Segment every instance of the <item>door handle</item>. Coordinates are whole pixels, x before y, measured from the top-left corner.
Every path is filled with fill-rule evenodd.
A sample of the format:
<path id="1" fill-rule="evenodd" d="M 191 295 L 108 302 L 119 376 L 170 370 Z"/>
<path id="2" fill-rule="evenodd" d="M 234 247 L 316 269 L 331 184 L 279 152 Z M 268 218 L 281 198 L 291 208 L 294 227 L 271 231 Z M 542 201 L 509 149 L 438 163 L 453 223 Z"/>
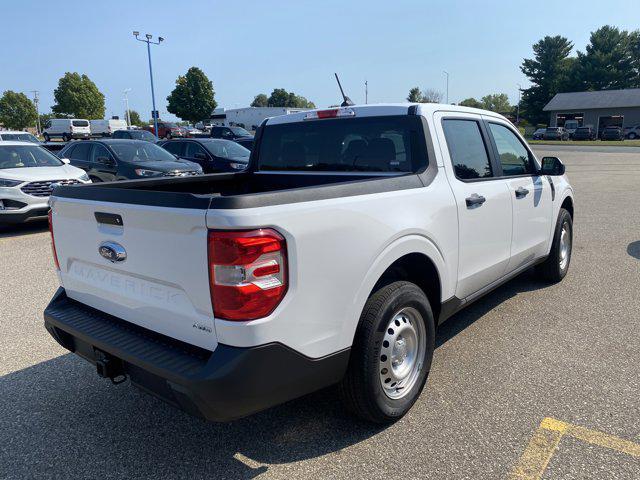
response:
<path id="1" fill-rule="evenodd" d="M 486 198 L 475 193 L 468 197 L 466 199 L 466 204 L 468 208 L 478 207 L 482 205 L 486 200 Z"/>
<path id="2" fill-rule="evenodd" d="M 519 188 L 515 190 L 515 195 L 518 199 L 526 197 L 529 193 L 529 190 L 523 187 L 519 187 Z"/>

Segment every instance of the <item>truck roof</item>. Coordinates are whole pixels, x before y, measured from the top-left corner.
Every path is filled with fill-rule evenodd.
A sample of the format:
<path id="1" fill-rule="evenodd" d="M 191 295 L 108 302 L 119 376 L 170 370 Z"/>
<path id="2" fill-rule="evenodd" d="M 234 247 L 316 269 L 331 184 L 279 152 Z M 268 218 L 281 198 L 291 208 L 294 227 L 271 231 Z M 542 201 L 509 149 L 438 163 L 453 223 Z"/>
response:
<path id="1" fill-rule="evenodd" d="M 266 123 L 270 125 L 299 122 L 304 120 L 307 115 L 314 112 L 336 109 L 350 109 L 354 111 L 356 117 L 380 116 L 395 115 L 408 115 L 410 107 L 417 107 L 417 115 L 429 116 L 438 111 L 458 112 L 491 116 L 505 120 L 505 117 L 497 113 L 491 111 L 461 106 L 437 103 L 383 103 L 379 104 L 373 104 L 355 105 L 346 107 L 319 108 L 268 118 Z"/>

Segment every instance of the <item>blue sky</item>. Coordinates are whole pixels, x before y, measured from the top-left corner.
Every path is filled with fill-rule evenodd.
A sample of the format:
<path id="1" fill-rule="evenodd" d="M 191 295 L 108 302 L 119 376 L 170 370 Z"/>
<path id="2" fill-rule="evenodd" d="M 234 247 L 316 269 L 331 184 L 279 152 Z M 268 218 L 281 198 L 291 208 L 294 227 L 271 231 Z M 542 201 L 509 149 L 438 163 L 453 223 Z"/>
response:
<path id="1" fill-rule="evenodd" d="M 505 91 L 515 103 L 518 82 L 524 87 L 528 84 L 518 68 L 523 58 L 532 56 L 531 45 L 545 35 L 561 34 L 574 41 L 577 49 L 583 50 L 591 31 L 607 23 L 626 29 L 639 28 L 640 9 L 637 0 L 602 1 L 536 0 L 438 0 L 378 2 L 373 0 L 271 1 L 120 1 L 98 2 L 76 1 L 52 2 L 24 0 L 3 4 L 0 25 L 0 90 L 40 91 L 42 113 L 50 110 L 57 81 L 68 70 L 87 74 L 106 96 L 107 115 L 123 115 L 123 89 L 130 88 L 130 107 L 139 111 L 145 120 L 150 117 L 151 103 L 145 44 L 134 41 L 132 30 L 164 36 L 167 41 L 152 50 L 157 103 L 162 116 L 167 119 L 165 100 L 178 76 L 194 65 L 202 68 L 213 82 L 219 106 L 230 108 L 247 106 L 258 92 L 270 93 L 273 88 L 282 87 L 306 97 L 322 107 L 340 100 L 332 74 L 337 71 L 348 94 L 357 103 L 364 102 L 364 80 L 369 81 L 369 103 L 403 101 L 412 85 L 445 91 L 444 69 L 450 73 L 449 96 L 450 102 Z"/>

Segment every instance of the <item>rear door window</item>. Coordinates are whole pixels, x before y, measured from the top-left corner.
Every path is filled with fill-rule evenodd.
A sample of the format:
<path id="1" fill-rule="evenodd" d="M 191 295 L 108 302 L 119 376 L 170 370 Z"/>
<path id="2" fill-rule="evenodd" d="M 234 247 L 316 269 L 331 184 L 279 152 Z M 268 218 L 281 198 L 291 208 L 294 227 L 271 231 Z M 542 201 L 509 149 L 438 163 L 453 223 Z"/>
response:
<path id="1" fill-rule="evenodd" d="M 72 124 L 74 127 L 87 127 L 89 126 L 89 122 L 86 120 L 74 120 L 73 119 Z"/>
<path id="2" fill-rule="evenodd" d="M 258 164 L 260 170 L 330 171 L 396 173 L 418 172 L 427 167 L 427 155 L 423 127 L 419 116 L 407 115 L 393 116 L 313 120 L 300 122 L 270 125 L 264 127 L 259 153 Z"/>
<path id="3" fill-rule="evenodd" d="M 71 153 L 69 158 L 72 160 L 84 160 L 84 161 L 88 160 L 89 155 L 92 145 L 91 143 L 87 142 L 82 142 L 77 144 Z"/>
<path id="4" fill-rule="evenodd" d="M 189 158 L 195 158 L 197 152 L 198 153 L 204 155 L 206 158 L 207 154 L 205 150 L 201 145 L 195 142 L 184 142 L 187 143 L 185 156 Z"/>
<path id="5" fill-rule="evenodd" d="M 184 143 L 186 142 L 178 141 L 171 141 L 173 142 L 168 142 L 163 145 L 163 148 L 174 155 L 183 156 L 184 148 Z"/>
<path id="6" fill-rule="evenodd" d="M 484 142 L 478 121 L 470 119 L 445 119 L 443 122 L 443 128 L 448 148 L 456 177 L 462 180 L 472 180 L 492 177 L 493 173 L 489 157 L 486 146 Z"/>

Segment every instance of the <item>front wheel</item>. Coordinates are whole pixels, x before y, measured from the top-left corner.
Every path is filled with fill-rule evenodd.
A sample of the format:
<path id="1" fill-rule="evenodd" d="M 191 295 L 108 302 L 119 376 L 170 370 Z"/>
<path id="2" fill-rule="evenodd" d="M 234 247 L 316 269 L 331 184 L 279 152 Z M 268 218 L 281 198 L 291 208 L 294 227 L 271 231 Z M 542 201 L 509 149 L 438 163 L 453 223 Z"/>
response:
<path id="1" fill-rule="evenodd" d="M 550 253 L 546 260 L 538 266 L 537 270 L 540 277 L 550 282 L 555 283 L 560 282 L 566 275 L 568 271 L 571 259 L 573 240 L 573 229 L 572 218 L 569 212 L 561 207 L 558 217 Z"/>
<path id="2" fill-rule="evenodd" d="M 406 414 L 416 401 L 424 387 L 431 364 L 435 345 L 435 323 L 431 307 L 425 293 L 414 284 L 406 281 L 396 281 L 381 288 L 371 295 L 364 307 L 354 340 L 347 372 L 340 385 L 340 393 L 347 408 L 358 416 L 368 421 L 381 424 L 394 422 Z"/>

